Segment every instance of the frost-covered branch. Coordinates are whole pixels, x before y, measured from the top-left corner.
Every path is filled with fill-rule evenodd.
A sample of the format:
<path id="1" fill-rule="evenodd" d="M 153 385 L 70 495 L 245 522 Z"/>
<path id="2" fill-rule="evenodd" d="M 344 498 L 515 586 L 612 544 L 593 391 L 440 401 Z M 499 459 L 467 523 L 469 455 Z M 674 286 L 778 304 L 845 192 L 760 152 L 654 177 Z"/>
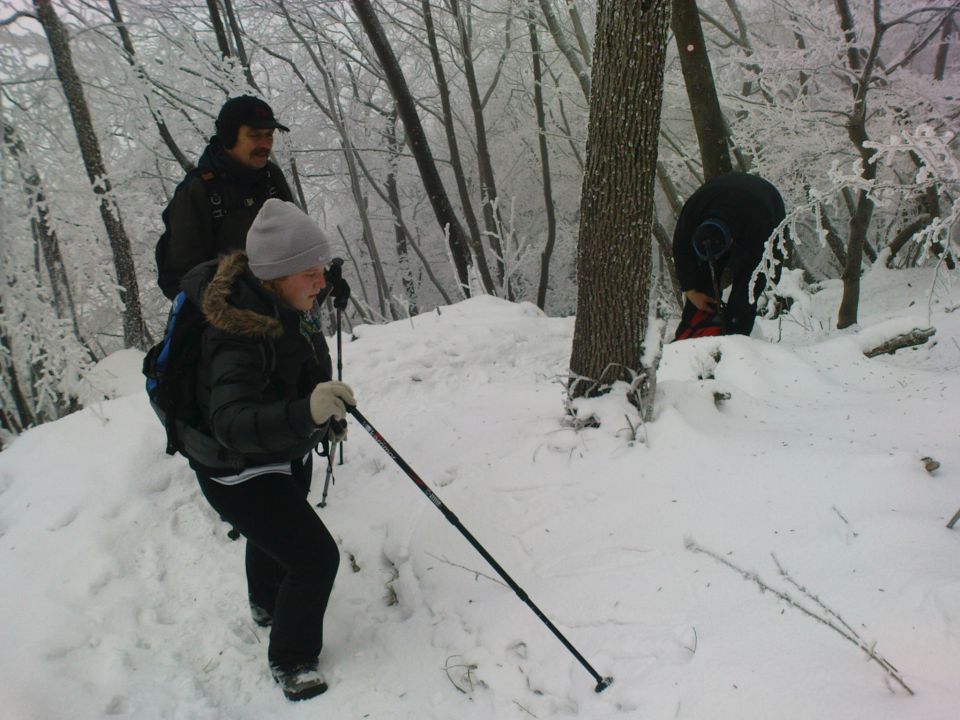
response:
<path id="1" fill-rule="evenodd" d="M 769 592 L 804 614 L 829 628 L 859 648 L 866 654 L 868 658 L 877 664 L 910 695 L 915 695 L 914 691 L 905 683 L 897 669 L 877 652 L 874 644 L 868 644 L 834 611 L 828 608 L 818 597 L 814 596 L 789 576 L 774 556 L 774 560 L 782 577 L 789 583 L 802 592 L 804 596 L 813 601 L 820 608 L 821 614 L 808 608 L 788 593 L 773 587 L 760 578 L 757 573 L 745 570 L 726 558 L 711 550 L 704 548 L 691 538 L 686 538 L 685 548 L 694 553 L 702 553 L 739 574 L 746 580 L 757 585 L 762 592 Z"/>

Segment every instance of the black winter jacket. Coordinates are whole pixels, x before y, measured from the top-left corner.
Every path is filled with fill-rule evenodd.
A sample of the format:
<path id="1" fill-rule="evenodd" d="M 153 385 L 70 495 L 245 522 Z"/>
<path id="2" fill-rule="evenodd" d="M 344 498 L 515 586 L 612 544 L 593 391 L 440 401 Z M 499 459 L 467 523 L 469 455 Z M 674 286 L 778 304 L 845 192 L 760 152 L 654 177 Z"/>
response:
<path id="1" fill-rule="evenodd" d="M 217 139 L 213 138 L 199 160 L 197 169 L 178 187 L 168 208 L 170 235 L 168 251 L 161 273 L 180 278 L 196 265 L 245 248 L 247 233 L 264 202 L 271 197 L 292 202 L 292 193 L 279 167 L 270 161 L 262 170 L 249 168 L 228 155 Z M 171 285 L 171 298 L 176 295 L 175 283 Z"/>
<path id="2" fill-rule="evenodd" d="M 187 297 L 201 307 L 209 325 L 203 332 L 198 397 L 203 416 L 208 420 L 205 429 L 226 451 L 243 456 L 245 468 L 302 458 L 323 440 L 323 428 L 315 426 L 309 410 L 309 395 L 317 383 L 332 380 L 331 360 L 324 336 L 319 332 L 301 330 L 304 315 L 264 288 L 249 270 L 247 255 L 239 250 L 218 262 L 201 264 L 185 276 L 182 284 Z M 235 474 L 239 468 L 201 468 L 209 476 Z"/>
<path id="3" fill-rule="evenodd" d="M 712 281 L 708 265 L 696 255 L 691 240 L 694 230 L 706 219 L 719 219 L 727 225 L 734 240 L 732 251 L 717 263 L 718 277 L 729 263 L 734 280 L 746 283 L 762 259 L 766 240 L 785 216 L 784 203 L 778 190 L 769 182 L 758 176 L 740 172 L 731 172 L 719 176 L 705 183 L 688 198 L 679 215 L 673 238 L 673 253 L 678 279 L 682 290 L 694 289 L 713 295 Z"/>

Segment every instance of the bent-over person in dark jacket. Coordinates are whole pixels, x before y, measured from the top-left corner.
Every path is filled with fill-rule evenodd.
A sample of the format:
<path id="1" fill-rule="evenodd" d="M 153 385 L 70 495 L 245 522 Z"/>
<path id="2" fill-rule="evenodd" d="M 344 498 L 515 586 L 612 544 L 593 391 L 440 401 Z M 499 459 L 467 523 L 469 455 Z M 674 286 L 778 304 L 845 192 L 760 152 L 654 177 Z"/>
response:
<path id="1" fill-rule="evenodd" d="M 300 700 L 322 693 L 328 687 L 317 667 L 323 639 L 323 618 L 339 563 L 339 548 L 307 499 L 312 475 L 311 453 L 327 435 L 339 441 L 346 435 L 345 404 L 356 404 L 350 387 L 331 380 L 331 358 L 315 317 L 317 296 L 324 287 L 324 263 L 330 259 L 329 242 L 321 230 L 293 204 L 274 199 L 266 201 L 249 231 L 246 252 L 238 251 L 219 261 L 196 266 L 183 280 L 184 292 L 201 307 L 208 323 L 202 338 L 198 399 L 206 421 L 205 431 L 232 457 L 242 456 L 242 466 L 209 467 L 191 460 L 202 491 L 211 506 L 246 538 L 246 571 L 253 621 L 271 627 L 268 654 L 271 671 L 288 699 Z"/>
<path id="2" fill-rule="evenodd" d="M 730 172 L 706 182 L 688 198 L 679 215 L 673 238 L 674 263 L 685 302 L 681 321 L 676 332 L 676 339 L 712 334 L 751 334 L 756 315 L 756 302 L 751 300 L 751 290 L 758 294 L 767 282 L 762 273 L 752 289 L 750 279 L 763 257 L 766 242 L 785 216 L 784 203 L 778 190 L 762 177 L 740 172 Z M 721 295 L 726 286 L 731 288 L 725 307 L 721 308 Z"/>

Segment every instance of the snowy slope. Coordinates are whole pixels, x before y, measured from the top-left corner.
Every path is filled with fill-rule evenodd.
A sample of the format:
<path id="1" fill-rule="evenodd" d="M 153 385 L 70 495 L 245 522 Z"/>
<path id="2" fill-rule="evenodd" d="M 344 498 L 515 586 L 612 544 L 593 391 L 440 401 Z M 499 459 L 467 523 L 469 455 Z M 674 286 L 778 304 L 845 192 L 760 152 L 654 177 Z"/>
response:
<path id="1" fill-rule="evenodd" d="M 286 702 L 266 671 L 266 632 L 253 624 L 246 609 L 242 551 L 203 500 L 184 460 L 163 455 L 161 428 L 138 389 L 138 356 L 129 352 L 110 359 L 95 381 L 129 393 L 27 433 L 0 455 L 0 612 L 6 623 L 0 651 L 0 703 L 3 718 L 417 718 L 618 718 L 720 720 L 747 718 L 847 718 L 943 720 L 960 716 L 960 531 L 943 527 L 960 505 L 960 317 L 957 294 L 925 272 L 867 275 L 860 332 L 830 332 L 839 290 L 830 284 L 785 322 L 762 321 L 754 338 L 707 339 L 669 345 L 660 368 L 656 420 L 635 434 L 636 416 L 619 392 L 587 403 L 603 420 L 601 428 L 574 431 L 564 423 L 560 383 L 570 352 L 573 319 L 548 319 L 532 307 L 482 297 L 390 326 L 361 327 L 344 347 L 345 379 L 354 386 L 363 412 L 602 675 L 614 675 L 614 685 L 597 696 L 594 681 L 355 422 L 322 517 L 342 546 L 343 561 L 329 609 L 322 666 L 332 688 L 320 698 L 296 705 Z M 755 583 L 688 545 L 703 548 L 822 612 L 779 572 L 774 559 L 898 669 L 916 695 L 911 697 L 857 647 Z M 918 323 L 937 327 L 934 343 L 869 360 L 861 352 L 871 335 Z M 325 468 L 318 464 L 312 498 L 318 502 Z M 920 460 L 928 455 L 942 464 L 930 474 Z"/>

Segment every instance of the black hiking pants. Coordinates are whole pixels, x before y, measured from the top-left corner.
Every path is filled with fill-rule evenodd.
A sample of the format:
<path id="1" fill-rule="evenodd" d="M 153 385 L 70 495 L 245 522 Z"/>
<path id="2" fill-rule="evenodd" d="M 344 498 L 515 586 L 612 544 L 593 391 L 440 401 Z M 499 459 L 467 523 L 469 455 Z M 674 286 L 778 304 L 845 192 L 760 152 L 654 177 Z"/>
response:
<path id="1" fill-rule="evenodd" d="M 258 476 L 234 485 L 224 485 L 198 472 L 201 490 L 212 507 L 247 539 L 245 564 L 250 602 L 273 617 L 267 658 L 271 667 L 284 672 L 316 664 L 322 647 L 323 635 L 323 619 L 339 563 L 339 548 L 307 499 L 311 481 L 312 461 L 293 461 L 293 475 L 274 473 Z"/>

